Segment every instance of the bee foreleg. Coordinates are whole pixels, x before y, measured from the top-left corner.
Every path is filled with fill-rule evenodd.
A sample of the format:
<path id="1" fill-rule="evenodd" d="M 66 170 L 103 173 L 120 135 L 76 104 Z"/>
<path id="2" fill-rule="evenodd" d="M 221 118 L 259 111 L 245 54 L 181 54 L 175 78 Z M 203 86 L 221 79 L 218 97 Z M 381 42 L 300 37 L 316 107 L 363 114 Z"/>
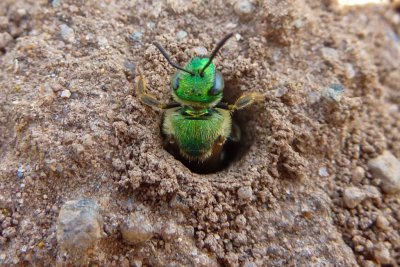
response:
<path id="1" fill-rule="evenodd" d="M 234 104 L 233 105 L 229 105 L 229 109 L 232 111 L 242 109 L 250 105 L 263 99 L 263 95 L 262 94 L 253 92 L 254 93 L 251 93 L 245 94 L 238 98 Z"/>
<path id="2" fill-rule="evenodd" d="M 156 98 L 156 97 L 151 94 L 147 92 L 147 83 L 143 75 L 140 72 L 139 82 L 138 80 L 137 87 L 137 93 L 140 100 L 145 104 L 153 108 L 157 108 L 162 109 L 165 105 L 159 102 Z"/>

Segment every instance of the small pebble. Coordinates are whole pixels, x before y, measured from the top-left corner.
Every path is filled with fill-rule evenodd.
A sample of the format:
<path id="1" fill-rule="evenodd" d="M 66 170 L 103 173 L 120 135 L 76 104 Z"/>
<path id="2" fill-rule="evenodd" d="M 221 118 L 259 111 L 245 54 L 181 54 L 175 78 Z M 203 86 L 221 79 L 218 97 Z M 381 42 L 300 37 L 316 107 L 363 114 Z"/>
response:
<path id="1" fill-rule="evenodd" d="M 24 178 L 24 173 L 25 171 L 22 166 L 20 166 L 17 171 L 17 177 L 21 179 Z"/>
<path id="2" fill-rule="evenodd" d="M 0 33 L 0 49 L 2 49 L 6 48 L 6 47 L 13 39 L 13 37 L 7 32 L 2 32 L 4 33 Z"/>
<path id="3" fill-rule="evenodd" d="M 61 0 L 52 0 L 51 3 L 53 8 L 60 6 L 61 2 Z"/>
<path id="4" fill-rule="evenodd" d="M 57 223 L 57 241 L 62 251 L 70 251 L 74 253 L 79 257 L 81 253 L 85 254 L 88 250 L 94 247 L 103 235 L 103 222 L 100 213 L 100 208 L 93 200 L 87 199 L 79 199 L 77 200 L 68 201 L 61 207 Z"/>
<path id="5" fill-rule="evenodd" d="M 70 43 L 74 43 L 75 41 L 75 35 L 74 30 L 65 24 L 61 24 L 63 25 L 60 25 L 61 35 L 62 39 L 66 42 Z"/>
<path id="6" fill-rule="evenodd" d="M 5 238 L 9 238 L 8 239 L 12 238 L 16 236 L 16 229 L 13 227 L 9 227 L 5 228 L 2 232 L 2 236 Z"/>
<path id="7" fill-rule="evenodd" d="M 371 172 L 376 178 L 381 179 L 381 183 L 380 186 L 384 192 L 389 194 L 392 193 L 396 193 L 400 191 L 400 161 L 389 151 L 384 151 L 383 154 L 373 159 L 368 162 L 368 166 Z"/>
<path id="8" fill-rule="evenodd" d="M 354 183 L 358 183 L 362 181 L 362 180 L 365 176 L 365 171 L 362 167 L 358 166 L 357 167 L 356 166 L 352 172 L 352 182 Z"/>
<path id="9" fill-rule="evenodd" d="M 170 240 L 174 239 L 177 235 L 178 231 L 177 225 L 175 223 L 171 222 L 168 222 L 164 224 L 161 229 L 161 233 L 160 233 L 164 241 L 165 240 Z"/>
<path id="10" fill-rule="evenodd" d="M 227 29 L 233 29 L 237 27 L 238 25 L 238 24 L 230 22 L 225 26 Z"/>
<path id="11" fill-rule="evenodd" d="M 141 37 L 142 39 L 143 33 L 138 31 L 133 33 L 132 33 L 129 38 L 133 41 L 136 42 L 141 42 Z"/>
<path id="12" fill-rule="evenodd" d="M 236 33 L 235 36 L 236 40 L 239 41 L 242 39 L 242 35 L 238 33 Z"/>
<path id="13" fill-rule="evenodd" d="M 320 101 L 321 95 L 316 92 L 310 92 L 307 97 L 308 100 L 310 104 L 314 104 Z"/>
<path id="14" fill-rule="evenodd" d="M 206 53 L 208 53 L 206 48 L 202 46 L 197 46 L 199 47 L 195 47 L 193 50 L 194 54 L 198 56 L 204 56 L 208 54 Z"/>
<path id="15" fill-rule="evenodd" d="M 146 23 L 147 28 L 152 29 L 154 29 L 156 27 L 156 23 L 152 22 L 147 22 L 149 23 Z"/>
<path id="16" fill-rule="evenodd" d="M 125 219 L 121 226 L 121 230 L 122 236 L 125 241 L 130 244 L 138 244 L 143 243 L 152 238 L 154 231 L 153 227 L 151 223 L 145 215 L 141 212 L 135 212 Z"/>
<path id="17" fill-rule="evenodd" d="M 340 102 L 344 93 L 344 89 L 342 85 L 340 84 L 332 84 L 322 92 L 322 96 L 327 100 L 331 102 Z"/>
<path id="18" fill-rule="evenodd" d="M 254 12 L 254 6 L 250 1 L 246 0 L 237 0 L 234 6 L 234 10 L 237 15 L 238 15 L 240 19 L 245 20 L 247 20 L 251 18 L 255 15 Z"/>
<path id="19" fill-rule="evenodd" d="M 62 99 L 63 98 L 70 98 L 71 96 L 71 92 L 68 90 L 63 90 L 60 95 Z"/>
<path id="20" fill-rule="evenodd" d="M 280 86 L 276 89 L 275 94 L 275 96 L 279 98 L 285 95 L 287 94 L 285 93 L 287 93 L 289 89 L 285 86 Z"/>
<path id="21" fill-rule="evenodd" d="M 298 19 L 293 22 L 293 26 L 298 29 L 302 28 L 304 25 L 304 21 L 302 19 Z"/>
<path id="22" fill-rule="evenodd" d="M 363 191 L 356 187 L 349 187 L 344 190 L 344 193 L 343 198 L 345 206 L 349 208 L 353 208 L 355 207 L 359 204 L 366 198 L 366 194 Z"/>
<path id="23" fill-rule="evenodd" d="M 97 42 L 98 46 L 102 49 L 107 48 L 109 45 L 107 38 L 103 36 L 98 36 L 97 38 Z"/>
<path id="24" fill-rule="evenodd" d="M 338 60 L 339 56 L 338 51 L 336 49 L 328 47 L 323 47 L 321 50 L 323 58 L 326 60 L 330 61 L 334 61 Z"/>
<path id="25" fill-rule="evenodd" d="M 322 177 L 328 177 L 329 175 L 329 174 L 326 167 L 321 167 L 319 170 L 319 175 Z"/>
<path id="26" fill-rule="evenodd" d="M 136 65 L 135 67 L 135 64 L 127 60 L 124 60 L 124 66 L 126 70 L 130 73 L 134 73 L 135 69 Z"/>
<path id="27" fill-rule="evenodd" d="M 374 256 L 376 261 L 381 264 L 390 264 L 391 262 L 391 258 L 389 250 L 382 244 L 378 244 L 374 249 Z"/>
<path id="28" fill-rule="evenodd" d="M 133 259 L 132 266 L 133 267 L 142 267 L 143 265 L 141 260 L 139 259 Z"/>
<path id="29" fill-rule="evenodd" d="M 345 63 L 344 68 L 345 66 L 345 73 L 347 78 L 350 79 L 351 79 L 355 77 L 355 71 L 353 65 L 349 63 Z"/>
<path id="30" fill-rule="evenodd" d="M 246 217 L 245 219 L 244 215 L 241 214 L 237 216 L 235 220 L 236 226 L 240 229 L 241 229 L 245 227 L 247 222 Z"/>
<path id="31" fill-rule="evenodd" d="M 376 222 L 377 227 L 384 230 L 388 229 L 390 224 L 388 220 L 381 214 L 380 213 L 377 217 Z"/>
<path id="32" fill-rule="evenodd" d="M 189 34 L 185 31 L 181 30 L 182 31 L 178 31 L 176 35 L 176 39 L 179 41 L 181 41 L 187 37 L 188 35 Z"/>
<path id="33" fill-rule="evenodd" d="M 253 195 L 253 192 L 251 187 L 249 186 L 246 186 L 239 188 L 237 192 L 238 196 L 238 198 L 244 201 L 248 201 L 252 199 Z"/>

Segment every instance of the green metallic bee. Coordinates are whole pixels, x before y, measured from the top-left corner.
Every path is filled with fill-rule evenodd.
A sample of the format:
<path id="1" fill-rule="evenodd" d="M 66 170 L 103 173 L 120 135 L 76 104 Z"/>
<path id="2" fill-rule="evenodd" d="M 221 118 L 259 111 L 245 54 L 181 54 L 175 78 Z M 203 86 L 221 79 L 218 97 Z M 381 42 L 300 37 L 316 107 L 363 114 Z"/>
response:
<path id="1" fill-rule="evenodd" d="M 233 34 L 231 33 L 224 37 L 217 45 L 210 56 L 195 56 L 184 68 L 171 61 L 167 53 L 159 43 L 154 43 L 169 63 L 178 70 L 173 77 L 171 85 L 174 102 L 162 104 L 152 95 L 148 93 L 145 79 L 141 73 L 137 87 L 138 95 L 142 102 L 153 108 L 161 109 L 165 111 L 162 124 L 162 131 L 166 149 L 172 154 L 193 170 L 200 172 L 208 172 L 218 170 L 226 163 L 228 147 L 232 144 L 240 141 L 240 128 L 232 121 L 232 113 L 236 110 L 244 108 L 261 99 L 261 95 L 257 93 L 242 94 L 232 106 L 221 102 L 223 96 L 224 82 L 222 75 L 216 68 L 212 61 L 220 49 Z"/>

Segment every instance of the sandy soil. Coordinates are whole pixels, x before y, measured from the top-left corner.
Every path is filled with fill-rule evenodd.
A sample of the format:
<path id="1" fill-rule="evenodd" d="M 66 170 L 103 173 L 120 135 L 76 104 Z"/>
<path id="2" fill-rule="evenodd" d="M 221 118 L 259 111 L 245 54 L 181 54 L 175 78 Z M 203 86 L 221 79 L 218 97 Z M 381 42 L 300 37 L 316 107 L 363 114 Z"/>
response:
<path id="1" fill-rule="evenodd" d="M 343 8 L 332 1 L 296 0 L 232 1 L 139 1 L 117 0 L 87 1 L 1 0 L 0 9 L 0 266 L 50 266 L 55 265 L 130 266 L 398 266 L 400 262 L 400 194 L 382 191 L 383 181 L 369 170 L 368 162 L 387 150 L 400 160 L 400 15 L 393 6 L 379 5 Z M 225 77 L 225 101 L 232 102 L 244 92 L 255 91 L 265 95 L 265 101 L 238 113 L 235 118 L 245 133 L 235 161 L 222 171 L 206 175 L 193 173 L 163 149 L 160 131 L 161 115 L 139 102 L 133 86 L 137 80 L 135 68 L 141 67 L 153 92 L 162 101 L 169 100 L 169 77 L 174 71 L 151 43 L 155 40 L 163 44 L 177 62 L 184 64 L 201 45 L 210 50 L 228 32 L 238 33 L 222 50 L 215 62 Z M 59 212 L 65 202 L 83 197 L 91 199 L 100 207 L 103 235 L 80 262 L 63 249 L 56 235 Z M 132 245 L 122 238 L 121 228 L 131 215 L 140 213 L 154 230 L 148 241 Z M 342 84 L 343 93 L 329 89 L 333 84 Z"/>

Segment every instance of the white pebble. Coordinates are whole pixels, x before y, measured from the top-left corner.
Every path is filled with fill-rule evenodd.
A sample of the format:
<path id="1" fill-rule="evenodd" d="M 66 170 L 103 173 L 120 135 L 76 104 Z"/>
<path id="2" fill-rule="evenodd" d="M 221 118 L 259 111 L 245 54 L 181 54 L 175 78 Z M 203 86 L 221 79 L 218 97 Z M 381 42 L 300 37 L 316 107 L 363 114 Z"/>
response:
<path id="1" fill-rule="evenodd" d="M 319 170 L 319 174 L 321 177 L 325 177 L 329 176 L 329 174 L 326 167 L 321 167 Z"/>
<path id="2" fill-rule="evenodd" d="M 352 172 L 352 181 L 353 183 L 357 183 L 361 182 L 365 175 L 365 171 L 362 167 L 358 166 L 357 167 L 356 166 Z"/>
<path id="3" fill-rule="evenodd" d="M 253 196 L 253 192 L 251 187 L 249 186 L 246 186 L 239 188 L 237 192 L 239 199 L 244 200 L 242 201 L 247 201 L 251 200 Z"/>
<path id="4" fill-rule="evenodd" d="M 338 51 L 335 49 L 328 47 L 323 47 L 321 50 L 323 58 L 326 60 L 330 61 L 334 61 L 338 60 L 339 56 Z"/>
<path id="5" fill-rule="evenodd" d="M 97 39 L 98 46 L 102 49 L 107 48 L 109 45 L 107 38 L 103 36 L 98 36 Z"/>
<path id="6" fill-rule="evenodd" d="M 207 55 L 207 50 L 206 48 L 202 46 L 197 46 L 199 47 L 195 47 L 193 50 L 194 54 L 198 56 L 203 56 Z"/>
<path id="7" fill-rule="evenodd" d="M 239 0 L 235 3 L 234 8 L 234 10 L 237 15 L 238 15 L 240 19 L 247 19 L 251 18 L 254 14 L 254 6 L 250 1 L 244 0 Z"/>
<path id="8" fill-rule="evenodd" d="M 182 31 L 178 31 L 176 35 L 176 39 L 179 41 L 181 41 L 187 37 L 188 35 L 189 34 L 185 31 L 181 30 Z"/>
<path id="9" fill-rule="evenodd" d="M 368 162 L 369 169 L 376 178 L 381 179 L 381 185 L 382 190 L 386 193 L 395 193 L 400 191 L 400 161 L 389 151 L 384 151 L 383 154 L 373 159 Z"/>
<path id="10" fill-rule="evenodd" d="M 355 76 L 355 71 L 353 65 L 349 63 L 345 63 L 345 73 L 347 78 L 350 79 L 354 78 Z"/>
<path id="11" fill-rule="evenodd" d="M 344 190 L 343 200 L 345 205 L 349 208 L 353 208 L 357 206 L 359 204 L 366 198 L 366 194 L 363 191 L 356 187 L 349 187 Z"/>
<path id="12" fill-rule="evenodd" d="M 65 24 L 61 24 L 63 25 L 60 25 L 61 35 L 62 39 L 66 42 L 70 43 L 74 43 L 75 39 L 75 35 L 74 30 Z"/>
<path id="13" fill-rule="evenodd" d="M 72 93 L 68 90 L 63 90 L 60 95 L 62 99 L 63 98 L 70 98 L 71 94 Z"/>
<path id="14" fill-rule="evenodd" d="M 131 40 L 135 42 L 141 42 L 141 37 L 142 39 L 143 33 L 141 32 L 137 31 L 133 33 L 132 33 L 130 37 Z"/>
<path id="15" fill-rule="evenodd" d="M 322 93 L 322 95 L 327 101 L 332 102 L 336 102 L 336 103 L 340 102 L 342 98 L 344 93 L 344 89 L 342 85 L 338 84 L 331 84 L 329 87 L 324 89 Z"/>

